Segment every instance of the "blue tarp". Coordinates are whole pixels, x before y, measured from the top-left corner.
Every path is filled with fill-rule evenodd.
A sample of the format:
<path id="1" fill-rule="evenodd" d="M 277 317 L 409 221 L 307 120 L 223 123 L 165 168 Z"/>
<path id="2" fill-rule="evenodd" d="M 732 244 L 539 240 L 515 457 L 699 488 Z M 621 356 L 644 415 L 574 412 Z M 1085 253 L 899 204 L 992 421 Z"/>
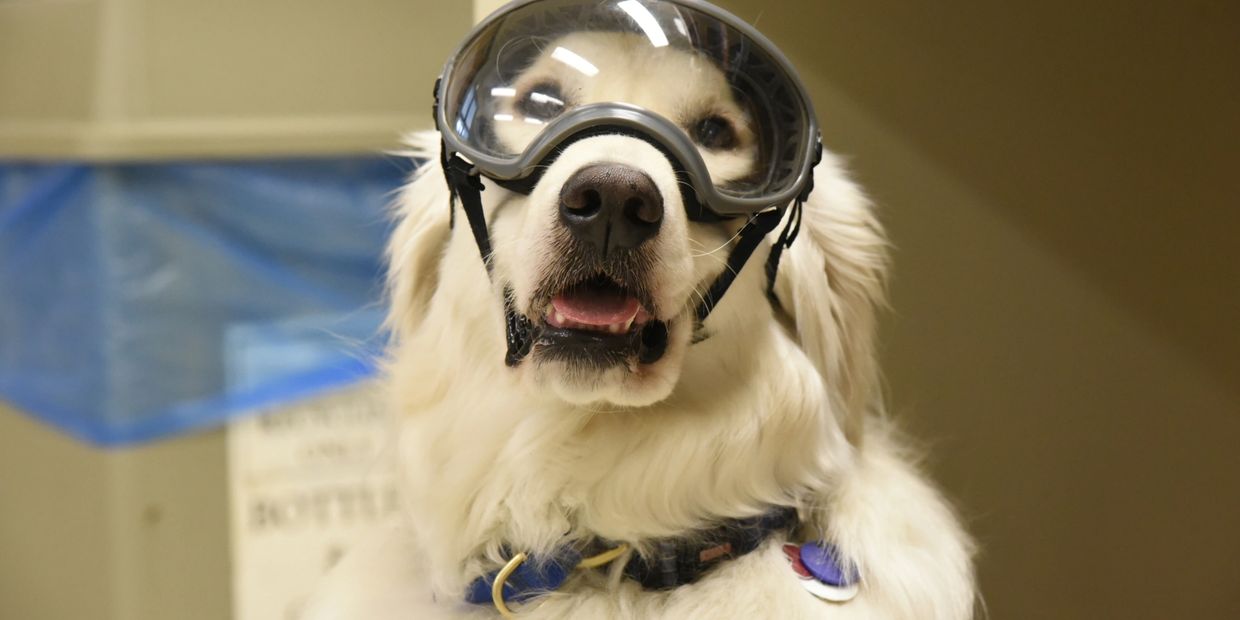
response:
<path id="1" fill-rule="evenodd" d="M 100 445 L 118 445 L 157 438 L 223 421 L 230 416 L 346 384 L 371 374 L 379 340 L 381 252 L 388 230 L 387 207 L 411 168 L 406 161 L 377 158 L 126 165 L 0 163 L 0 398 L 77 437 Z M 258 367 L 228 368 L 239 350 Z M 263 360 L 263 350 L 279 351 L 278 359 Z"/>

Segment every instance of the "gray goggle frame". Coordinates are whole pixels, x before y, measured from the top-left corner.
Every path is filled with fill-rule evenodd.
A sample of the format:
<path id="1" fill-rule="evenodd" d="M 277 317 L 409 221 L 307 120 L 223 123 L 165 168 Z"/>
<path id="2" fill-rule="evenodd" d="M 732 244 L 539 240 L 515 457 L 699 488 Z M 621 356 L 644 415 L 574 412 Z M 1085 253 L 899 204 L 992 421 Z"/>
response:
<path id="1" fill-rule="evenodd" d="M 521 154 L 511 157 L 497 157 L 483 152 L 464 142 L 456 133 L 442 103 L 455 72 L 457 59 L 469 49 L 478 35 L 512 11 L 541 0 L 517 0 L 504 6 L 477 25 L 450 57 L 437 84 L 435 96 L 435 119 L 449 155 L 458 154 L 469 160 L 486 176 L 501 180 L 516 180 L 529 176 L 557 146 L 571 136 L 602 126 L 624 127 L 643 134 L 666 148 L 678 161 L 688 175 L 699 200 L 706 208 L 720 216 L 744 216 L 787 205 L 795 199 L 804 197 L 806 188 L 812 187 L 813 170 L 821 158 L 821 140 L 815 113 L 803 83 L 787 57 L 768 39 L 752 26 L 718 7 L 701 0 L 662 0 L 706 15 L 739 32 L 763 49 L 782 72 L 799 97 L 806 116 L 805 141 L 798 150 L 795 180 L 787 188 L 774 194 L 742 197 L 723 192 L 713 183 L 707 166 L 696 146 L 681 128 L 663 116 L 637 106 L 623 103 L 594 103 L 571 110 L 550 122 Z"/>

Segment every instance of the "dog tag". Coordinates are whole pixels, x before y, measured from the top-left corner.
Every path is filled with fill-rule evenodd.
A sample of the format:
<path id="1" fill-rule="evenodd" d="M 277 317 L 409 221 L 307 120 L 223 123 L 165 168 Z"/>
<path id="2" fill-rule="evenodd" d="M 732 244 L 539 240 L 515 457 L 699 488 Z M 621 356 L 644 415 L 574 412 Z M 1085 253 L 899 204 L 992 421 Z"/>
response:
<path id="1" fill-rule="evenodd" d="M 817 580 L 829 585 L 837 587 L 846 587 L 857 584 L 858 576 L 855 570 L 846 573 L 840 563 L 838 550 L 831 544 L 804 543 L 800 548 L 800 558 L 806 568 Z"/>
<path id="2" fill-rule="evenodd" d="M 803 588 L 817 598 L 834 603 L 843 603 L 851 600 L 856 597 L 859 591 L 859 587 L 855 580 L 850 583 L 835 585 L 820 580 L 804 561 L 805 557 L 803 551 L 804 546 L 800 547 L 787 543 L 783 548 L 784 553 Z M 810 552 L 814 562 L 819 563 L 821 559 L 815 550 Z M 839 570 L 841 578 L 845 575 Z M 839 565 L 832 559 L 832 564 Z"/>
<path id="3" fill-rule="evenodd" d="M 806 590 L 816 597 L 822 600 L 835 603 L 844 603 L 850 601 L 857 596 L 860 588 L 856 585 L 841 587 L 831 586 L 816 580 L 802 580 L 800 583 Z"/>

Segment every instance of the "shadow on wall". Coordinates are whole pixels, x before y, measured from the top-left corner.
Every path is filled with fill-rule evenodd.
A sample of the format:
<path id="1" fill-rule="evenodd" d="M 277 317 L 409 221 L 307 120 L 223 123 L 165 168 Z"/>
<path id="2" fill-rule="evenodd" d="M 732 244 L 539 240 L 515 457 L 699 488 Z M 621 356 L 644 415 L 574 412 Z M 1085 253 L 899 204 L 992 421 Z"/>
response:
<path id="1" fill-rule="evenodd" d="M 884 329 L 892 407 L 929 446 L 935 473 L 959 502 L 981 542 L 980 577 L 993 618 L 1239 618 L 1240 538 L 1233 524 L 1240 501 L 1240 331 L 1231 324 L 1240 306 L 1240 245 L 1231 240 L 1240 223 L 1236 209 L 1240 89 L 1240 6 L 1223 2 L 999 5 L 974 1 L 944 5 L 838 1 L 791 11 L 748 0 L 720 2 L 757 25 L 790 54 L 814 92 L 829 146 L 847 156 L 881 207 L 897 248 L 893 292 L 895 310 Z"/>
<path id="2" fill-rule="evenodd" d="M 1240 212 L 1231 207 L 1240 194 L 1239 145 L 1240 65 L 1240 4 L 1198 1 L 1187 3 L 1090 3 L 1054 2 L 1015 6 L 981 2 L 958 3 L 952 8 L 848 2 L 813 8 L 803 23 L 822 25 L 834 35 L 792 43 L 814 56 L 830 83 L 849 94 L 911 145 L 987 199 L 987 205 L 1144 323 L 1147 329 L 1174 342 L 1238 396 L 1240 391 L 1240 330 L 1228 328 L 1240 305 L 1240 268 L 1240 255 L 1233 235 L 1240 227 Z M 827 131 L 847 132 L 825 117 Z"/>

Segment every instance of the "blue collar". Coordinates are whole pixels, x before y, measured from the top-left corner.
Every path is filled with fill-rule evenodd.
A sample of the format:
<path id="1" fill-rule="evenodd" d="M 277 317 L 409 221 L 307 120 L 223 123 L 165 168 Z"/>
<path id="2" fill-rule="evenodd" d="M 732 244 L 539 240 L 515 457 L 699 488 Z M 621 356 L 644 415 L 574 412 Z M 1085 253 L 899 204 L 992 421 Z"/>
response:
<path id="1" fill-rule="evenodd" d="M 680 537 L 656 540 L 642 546 L 650 551 L 645 555 L 634 554 L 622 570 L 625 576 L 638 582 L 646 589 L 659 590 L 671 589 L 697 581 L 710 569 L 725 560 L 740 557 L 755 550 L 772 535 L 792 529 L 798 522 L 796 510 L 790 507 L 780 507 L 755 517 L 727 520 L 712 528 L 692 532 Z M 509 602 L 524 602 L 558 589 L 582 561 L 584 553 L 595 547 L 606 548 L 597 543 L 591 544 L 568 544 L 545 556 L 530 557 L 516 567 L 503 583 L 503 599 Z M 468 603 L 493 606 L 492 589 L 500 570 L 476 578 L 467 588 L 465 598 Z"/>

